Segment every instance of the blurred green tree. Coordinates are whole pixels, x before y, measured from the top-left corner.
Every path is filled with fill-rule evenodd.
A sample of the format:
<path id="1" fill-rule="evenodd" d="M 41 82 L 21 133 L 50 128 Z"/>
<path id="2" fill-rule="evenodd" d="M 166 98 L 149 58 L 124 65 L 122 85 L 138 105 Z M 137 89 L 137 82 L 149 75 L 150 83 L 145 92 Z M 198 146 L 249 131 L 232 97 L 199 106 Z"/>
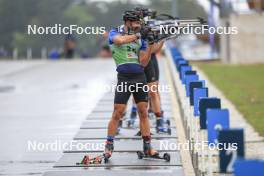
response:
<path id="1" fill-rule="evenodd" d="M 62 24 L 62 26 L 67 26 L 71 24 L 75 24 L 81 26 L 104 26 L 108 30 L 121 24 L 122 24 L 122 15 L 124 11 L 140 5 L 135 2 L 126 0 L 106 1 L 72 0 L 21 0 L 17 1 L 5 0 L 0 0 L 0 47 L 3 47 L 8 50 L 10 55 L 13 48 L 17 47 L 20 53 L 25 56 L 26 48 L 31 47 L 33 51 L 33 57 L 40 57 L 40 51 L 42 47 L 46 47 L 47 49 L 58 48 L 63 48 L 64 35 L 27 35 L 27 25 L 53 26 L 55 24 Z M 95 56 L 104 42 L 101 36 L 95 35 L 77 35 L 77 52 L 84 52 L 89 53 L 90 56 Z M 206 14 L 201 6 L 194 0 L 178 0 L 178 5 L 179 17 L 193 18 L 194 17 L 205 17 Z M 171 0 L 150 0 L 143 6 L 155 9 L 160 13 L 171 13 Z"/>

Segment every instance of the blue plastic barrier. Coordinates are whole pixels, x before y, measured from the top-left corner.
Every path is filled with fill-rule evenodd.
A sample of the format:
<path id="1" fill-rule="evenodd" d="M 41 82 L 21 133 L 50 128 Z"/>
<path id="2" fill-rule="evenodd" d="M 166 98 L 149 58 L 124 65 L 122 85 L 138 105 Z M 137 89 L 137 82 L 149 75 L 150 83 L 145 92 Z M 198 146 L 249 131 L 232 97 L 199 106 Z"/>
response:
<path id="1" fill-rule="evenodd" d="M 179 67 L 178 72 L 180 73 L 181 72 L 181 68 L 184 67 L 189 66 L 189 64 L 187 63 L 183 64 L 180 64 Z"/>
<path id="2" fill-rule="evenodd" d="M 244 153 L 244 133 L 243 129 L 229 129 L 227 130 L 223 130 L 219 131 L 218 140 L 218 144 L 221 144 L 223 150 L 219 150 L 220 154 L 220 173 L 228 173 L 233 172 L 233 165 L 236 159 L 243 159 L 245 154 Z"/>
<path id="3" fill-rule="evenodd" d="M 249 160 L 239 159 L 235 161 L 234 166 L 234 176 L 263 176 L 264 174 L 264 160 Z"/>
<path id="4" fill-rule="evenodd" d="M 181 58 L 182 56 L 180 52 L 179 52 L 177 48 L 173 47 L 171 49 L 172 57 L 178 59 L 176 58 Z"/>
<path id="5" fill-rule="evenodd" d="M 207 129 L 207 118 L 206 113 L 207 109 L 221 109 L 221 100 L 218 98 L 201 98 L 199 102 L 200 119 L 200 128 L 203 129 Z"/>
<path id="6" fill-rule="evenodd" d="M 179 71 L 178 69 L 179 74 L 179 76 L 183 67 L 188 67 L 190 65 L 187 63 L 183 64 L 180 64 L 179 67 Z"/>
<path id="7" fill-rule="evenodd" d="M 180 67 L 183 66 L 188 66 L 188 61 L 184 60 L 179 60 L 176 65 L 177 71 L 179 72 Z"/>
<path id="8" fill-rule="evenodd" d="M 186 71 L 191 71 L 192 69 L 192 67 L 190 66 L 182 66 L 180 70 L 180 75 L 179 73 L 182 84 L 183 82 L 184 84 L 183 80 L 183 77 Z"/>
<path id="9" fill-rule="evenodd" d="M 193 91 L 194 97 L 194 116 L 198 116 L 200 115 L 199 110 L 199 104 L 200 98 L 204 98 L 208 97 L 208 88 L 194 88 L 194 93 Z"/>
<path id="10" fill-rule="evenodd" d="M 182 58 L 176 58 L 178 59 L 174 59 L 174 62 L 177 69 L 177 67 L 179 62 L 182 61 L 186 61 Z"/>
<path id="11" fill-rule="evenodd" d="M 188 75 L 198 75 L 195 73 L 197 72 L 192 70 L 188 70 L 184 72 L 183 75 L 183 79 L 182 77 L 183 84 L 186 84 L 186 78 L 184 78 Z"/>
<path id="12" fill-rule="evenodd" d="M 202 85 L 196 72 L 192 70 L 192 66 L 183 58 L 179 50 L 172 45 L 171 46 L 171 51 L 174 63 L 176 68 L 179 73 L 179 77 L 181 81 L 186 87 L 186 95 L 190 97 L 190 105 L 194 105 L 194 116 L 200 116 L 200 129 L 208 129 L 208 145 L 215 144 L 223 146 L 223 150 L 219 150 L 220 160 L 220 173 L 227 173 L 233 172 L 235 176 L 264 176 L 264 161 L 256 160 L 244 160 L 244 135 L 243 129 L 229 129 L 230 126 L 229 121 L 229 113 L 228 109 L 221 109 L 221 100 L 217 98 L 209 98 L 208 91 L 204 84 Z M 237 150 L 233 150 L 236 148 L 237 146 Z"/>
<path id="13" fill-rule="evenodd" d="M 199 79 L 198 75 L 194 74 L 196 75 L 186 75 L 185 77 L 185 81 L 186 95 L 188 98 L 190 95 L 190 89 L 189 91 L 190 86 L 189 88 L 190 82 L 196 81 L 200 80 Z"/>
<path id="14" fill-rule="evenodd" d="M 207 109 L 206 114 L 207 112 L 207 119 L 208 139 L 208 143 L 218 143 L 218 135 L 219 131 L 225 129 L 229 129 L 229 113 L 228 109 Z"/>
<path id="15" fill-rule="evenodd" d="M 194 88 L 201 88 L 205 87 L 205 81 L 203 80 L 199 80 L 201 81 L 196 81 L 190 82 L 189 86 L 189 90 L 190 98 L 189 96 L 190 105 L 193 106 L 194 104 L 194 95 L 193 97 L 194 93 L 193 95 Z"/>

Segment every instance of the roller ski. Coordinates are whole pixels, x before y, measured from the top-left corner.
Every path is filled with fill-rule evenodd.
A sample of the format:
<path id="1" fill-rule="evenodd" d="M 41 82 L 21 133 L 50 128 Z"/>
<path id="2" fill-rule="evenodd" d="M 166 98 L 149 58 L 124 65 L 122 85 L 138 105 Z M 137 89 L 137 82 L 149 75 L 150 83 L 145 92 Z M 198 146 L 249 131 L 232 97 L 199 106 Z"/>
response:
<path id="1" fill-rule="evenodd" d="M 137 151 L 138 159 L 155 159 L 164 160 L 168 162 L 170 162 L 170 155 L 168 153 L 164 153 L 162 157 L 159 155 L 159 153 L 152 155 L 148 155 L 144 153 L 141 151 Z"/>
<path id="2" fill-rule="evenodd" d="M 157 118 L 156 125 L 156 132 L 159 133 L 166 133 L 170 135 L 171 135 L 170 121 L 169 124 L 166 120 L 165 123 L 163 118 L 159 118 L 158 120 Z"/>
<path id="3" fill-rule="evenodd" d="M 150 143 L 145 143 L 143 144 L 144 146 L 144 152 L 140 151 L 137 151 L 138 160 L 139 159 L 151 159 L 164 160 L 168 162 L 170 161 L 170 155 L 168 153 L 164 153 L 162 158 L 159 153 L 151 147 Z"/>
<path id="4" fill-rule="evenodd" d="M 104 155 L 100 155 L 95 157 L 90 158 L 89 155 L 85 155 L 80 163 L 75 163 L 78 165 L 90 165 L 97 164 L 101 164 L 104 158 Z"/>

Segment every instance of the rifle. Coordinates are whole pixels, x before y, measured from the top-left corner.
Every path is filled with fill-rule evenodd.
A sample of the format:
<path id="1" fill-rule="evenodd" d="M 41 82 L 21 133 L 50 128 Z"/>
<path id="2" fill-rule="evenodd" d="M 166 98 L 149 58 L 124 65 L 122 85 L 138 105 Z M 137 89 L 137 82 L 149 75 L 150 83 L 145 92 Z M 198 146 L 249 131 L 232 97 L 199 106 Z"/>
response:
<path id="1" fill-rule="evenodd" d="M 134 10 L 138 12 L 141 17 L 142 24 L 141 28 L 147 32 L 154 37 L 154 42 L 158 42 L 162 40 L 167 40 L 178 37 L 180 35 L 181 35 L 184 28 L 188 28 L 203 27 L 203 26 L 207 27 L 206 22 L 204 19 L 199 17 L 194 19 L 182 19 L 166 14 L 161 14 L 157 15 L 157 12 L 153 10 L 144 8 L 135 8 Z M 167 29 L 168 33 L 163 33 L 163 29 Z M 175 33 L 171 33 L 172 29 L 173 29 L 177 32 Z"/>

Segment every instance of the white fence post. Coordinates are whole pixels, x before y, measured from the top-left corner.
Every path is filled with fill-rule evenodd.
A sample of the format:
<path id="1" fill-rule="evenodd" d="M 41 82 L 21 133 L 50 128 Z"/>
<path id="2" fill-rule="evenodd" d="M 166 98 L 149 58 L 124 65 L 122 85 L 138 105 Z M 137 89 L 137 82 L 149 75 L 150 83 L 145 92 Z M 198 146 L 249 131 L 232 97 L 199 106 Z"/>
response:
<path id="1" fill-rule="evenodd" d="M 27 50 L 27 59 L 32 59 L 32 50 L 33 49 L 29 48 Z"/>
<path id="2" fill-rule="evenodd" d="M 41 49 L 41 59 L 46 59 L 47 57 L 47 49 L 48 48 L 44 47 Z"/>
<path id="3" fill-rule="evenodd" d="M 19 49 L 15 48 L 14 47 L 12 55 L 14 60 L 18 59 L 18 50 Z"/>

